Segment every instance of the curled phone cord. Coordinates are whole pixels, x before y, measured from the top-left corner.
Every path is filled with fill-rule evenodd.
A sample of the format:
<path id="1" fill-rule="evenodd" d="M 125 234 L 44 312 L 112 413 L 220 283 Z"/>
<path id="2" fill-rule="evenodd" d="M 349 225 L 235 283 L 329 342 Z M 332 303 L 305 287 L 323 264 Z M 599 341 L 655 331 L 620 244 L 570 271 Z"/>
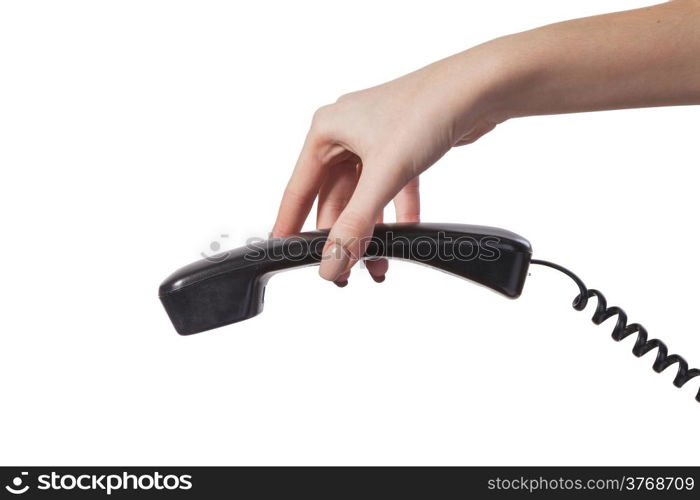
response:
<path id="1" fill-rule="evenodd" d="M 665 343 L 657 339 L 648 339 L 648 332 L 641 324 L 635 323 L 627 324 L 627 315 L 621 308 L 614 306 L 608 308 L 606 299 L 600 291 L 593 289 L 588 289 L 581 279 L 572 272 L 562 266 L 547 261 L 532 259 L 531 264 L 549 267 L 559 271 L 571 278 L 579 288 L 579 294 L 573 299 L 572 307 L 578 311 L 585 310 L 589 299 L 595 296 L 597 300 L 597 306 L 591 320 L 594 324 L 599 325 L 611 317 L 617 315 L 617 320 L 612 333 L 613 340 L 620 341 L 632 334 L 637 332 L 637 338 L 633 347 L 632 352 L 637 358 L 656 348 L 657 354 L 653 366 L 655 372 L 660 373 L 673 364 L 678 362 L 677 373 L 673 381 L 674 385 L 679 388 L 694 377 L 700 376 L 700 370 L 695 368 L 689 369 L 688 363 L 682 356 L 675 354 L 668 355 L 668 349 Z M 694 400 L 700 402 L 700 388 Z"/>

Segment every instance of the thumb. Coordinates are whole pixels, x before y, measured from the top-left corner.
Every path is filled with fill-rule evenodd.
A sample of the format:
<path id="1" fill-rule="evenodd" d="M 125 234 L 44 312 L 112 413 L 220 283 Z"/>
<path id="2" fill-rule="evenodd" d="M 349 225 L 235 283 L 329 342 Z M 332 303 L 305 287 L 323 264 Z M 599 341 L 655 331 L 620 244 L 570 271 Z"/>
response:
<path id="1" fill-rule="evenodd" d="M 375 223 L 382 210 L 398 191 L 400 187 L 389 179 L 371 175 L 371 169 L 365 167 L 351 198 L 331 229 L 324 249 L 319 273 L 322 278 L 333 282 L 341 275 L 349 270 L 364 254 L 372 236 Z"/>

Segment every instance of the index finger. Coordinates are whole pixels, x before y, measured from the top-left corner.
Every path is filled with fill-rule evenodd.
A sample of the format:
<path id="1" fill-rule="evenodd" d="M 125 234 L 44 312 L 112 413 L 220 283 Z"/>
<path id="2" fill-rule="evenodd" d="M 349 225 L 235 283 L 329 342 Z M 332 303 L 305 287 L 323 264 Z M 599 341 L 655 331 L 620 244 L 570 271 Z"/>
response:
<path id="1" fill-rule="evenodd" d="M 272 237 L 281 237 L 290 235 L 300 231 L 310 211 L 314 201 L 319 192 L 323 177 L 323 170 L 319 152 L 319 145 L 317 140 L 310 132 L 305 141 L 291 177 L 285 189 L 272 232 Z"/>

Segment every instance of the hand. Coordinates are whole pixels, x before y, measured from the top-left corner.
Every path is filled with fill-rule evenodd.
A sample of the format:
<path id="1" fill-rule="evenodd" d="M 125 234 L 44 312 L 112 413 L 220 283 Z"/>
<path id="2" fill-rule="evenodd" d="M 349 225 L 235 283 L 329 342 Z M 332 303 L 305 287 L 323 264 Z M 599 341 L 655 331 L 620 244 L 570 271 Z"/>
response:
<path id="1" fill-rule="evenodd" d="M 418 176 L 454 146 L 472 142 L 494 127 L 496 123 L 480 112 L 478 83 L 486 72 L 479 72 L 477 65 L 464 71 L 463 54 L 439 62 L 388 83 L 340 97 L 336 103 L 322 107 L 316 112 L 295 168 L 284 194 L 272 235 L 276 237 L 289 235 L 300 231 L 317 195 L 318 199 L 317 228 L 331 228 L 319 272 L 324 279 L 333 281 L 340 286 L 347 284 L 350 269 L 363 255 L 375 223 L 382 220 L 384 208 L 393 198 L 397 222 L 418 222 L 420 218 Z M 385 259 L 365 261 L 369 272 L 377 282 L 383 281 L 388 265 Z M 460 70 L 463 74 L 458 80 L 462 81 L 471 70 L 472 86 L 457 85 L 453 73 Z"/>
<path id="2" fill-rule="evenodd" d="M 317 111 L 292 176 L 285 191 L 272 236 L 284 236 L 298 232 L 318 195 L 318 228 L 331 227 L 320 269 L 321 276 L 344 286 L 353 264 L 362 257 L 376 221 L 381 219 L 384 208 L 393 198 L 398 221 L 414 222 L 419 220 L 418 176 L 455 145 L 469 144 L 510 117 L 654 106 L 700 104 L 700 35 L 700 0 L 677 0 L 656 6 L 559 23 L 497 39 L 435 63 L 391 82 L 347 95 Z M 385 261 L 368 262 L 368 267 L 375 280 L 381 281 L 388 266 Z"/>

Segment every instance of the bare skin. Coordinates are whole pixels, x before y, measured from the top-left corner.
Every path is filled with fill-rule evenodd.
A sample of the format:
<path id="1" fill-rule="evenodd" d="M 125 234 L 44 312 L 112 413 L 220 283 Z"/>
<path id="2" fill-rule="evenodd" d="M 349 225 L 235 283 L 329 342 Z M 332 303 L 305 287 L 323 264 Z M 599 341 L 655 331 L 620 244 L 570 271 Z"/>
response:
<path id="1" fill-rule="evenodd" d="M 700 104 L 700 0 L 677 0 L 641 9 L 568 21 L 492 40 L 386 83 L 340 97 L 335 103 L 320 108 L 315 114 L 300 155 L 286 189 L 273 230 L 273 236 L 285 236 L 299 232 L 318 196 L 317 228 L 331 228 L 319 272 L 321 277 L 344 287 L 352 266 L 362 257 L 375 223 L 381 220 L 384 207 L 394 200 L 397 222 L 417 222 L 420 218 L 418 177 L 453 147 L 469 144 L 508 119 L 527 116 L 642 107 Z M 367 261 L 367 268 L 376 281 L 383 281 L 388 266 L 386 260 Z"/>

